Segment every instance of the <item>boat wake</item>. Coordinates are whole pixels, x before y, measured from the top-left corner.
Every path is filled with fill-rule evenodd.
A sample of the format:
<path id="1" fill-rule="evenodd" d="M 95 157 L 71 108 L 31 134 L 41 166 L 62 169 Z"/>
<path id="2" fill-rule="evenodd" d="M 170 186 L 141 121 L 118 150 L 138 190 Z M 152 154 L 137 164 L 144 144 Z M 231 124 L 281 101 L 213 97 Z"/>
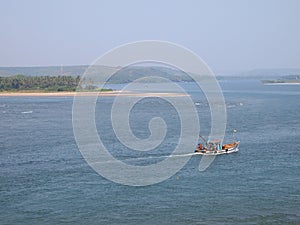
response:
<path id="1" fill-rule="evenodd" d="M 126 163 L 127 162 L 136 162 L 141 161 L 139 162 L 150 160 L 154 160 L 170 158 L 188 157 L 195 155 L 200 155 L 196 152 L 194 153 L 179 154 L 173 155 L 174 154 L 168 155 L 160 155 L 156 156 L 138 157 L 134 158 L 120 159 L 121 161 Z M 99 164 L 111 163 L 115 163 L 118 161 L 112 160 L 110 161 L 103 161 L 95 162 L 95 164 L 101 163 Z"/>

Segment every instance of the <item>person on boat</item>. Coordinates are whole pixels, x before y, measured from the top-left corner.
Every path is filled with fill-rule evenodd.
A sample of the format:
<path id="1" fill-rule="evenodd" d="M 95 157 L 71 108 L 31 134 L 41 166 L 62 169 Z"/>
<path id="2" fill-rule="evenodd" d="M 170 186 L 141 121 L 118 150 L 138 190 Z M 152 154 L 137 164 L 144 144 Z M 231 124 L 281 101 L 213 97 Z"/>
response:
<path id="1" fill-rule="evenodd" d="M 197 149 L 202 150 L 203 150 L 203 144 L 201 143 L 199 143 Z"/>
<path id="2" fill-rule="evenodd" d="M 205 148 L 202 143 L 200 143 L 196 146 L 198 147 L 196 148 L 195 152 L 200 152 L 205 153 L 206 152 Z"/>

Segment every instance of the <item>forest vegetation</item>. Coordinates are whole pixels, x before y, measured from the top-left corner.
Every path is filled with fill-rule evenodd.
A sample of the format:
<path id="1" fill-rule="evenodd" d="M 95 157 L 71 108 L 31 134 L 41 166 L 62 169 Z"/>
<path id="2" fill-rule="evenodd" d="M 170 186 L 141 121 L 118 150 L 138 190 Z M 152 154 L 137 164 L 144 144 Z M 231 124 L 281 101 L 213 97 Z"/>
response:
<path id="1" fill-rule="evenodd" d="M 13 92 L 24 91 L 29 92 L 27 91 L 42 92 L 54 92 L 71 91 L 71 92 L 76 91 L 111 91 L 111 89 L 103 89 L 99 90 L 96 85 L 86 85 L 84 88 L 79 86 L 80 76 L 75 77 L 69 76 L 27 76 L 19 74 L 18 75 L 6 77 L 0 77 L 0 91 Z"/>

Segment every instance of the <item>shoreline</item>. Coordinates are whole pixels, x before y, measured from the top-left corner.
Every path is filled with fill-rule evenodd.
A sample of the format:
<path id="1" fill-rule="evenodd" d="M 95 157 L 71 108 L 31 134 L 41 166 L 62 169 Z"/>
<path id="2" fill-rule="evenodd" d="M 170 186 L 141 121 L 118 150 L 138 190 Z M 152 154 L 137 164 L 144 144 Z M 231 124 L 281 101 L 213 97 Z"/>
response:
<path id="1" fill-rule="evenodd" d="M 182 97 L 189 96 L 188 94 L 178 93 L 142 93 L 123 91 L 107 91 L 103 92 L 0 92 L 0 97 L 67 97 L 84 96 L 89 97 L 89 96 L 110 97 L 122 96 L 131 97 Z"/>
<path id="2" fill-rule="evenodd" d="M 285 82 L 278 82 L 270 83 L 272 82 L 268 83 L 262 83 L 265 85 L 300 85 L 300 83 L 296 83 L 295 81 L 295 83 L 289 82 L 291 83 Z"/>

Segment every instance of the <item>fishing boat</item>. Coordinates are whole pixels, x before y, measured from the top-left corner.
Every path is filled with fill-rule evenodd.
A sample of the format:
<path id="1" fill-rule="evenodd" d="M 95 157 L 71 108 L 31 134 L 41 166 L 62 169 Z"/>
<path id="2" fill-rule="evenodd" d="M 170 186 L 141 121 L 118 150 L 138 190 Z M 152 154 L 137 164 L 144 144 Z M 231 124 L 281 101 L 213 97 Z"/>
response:
<path id="1" fill-rule="evenodd" d="M 205 155 L 217 155 L 234 153 L 239 151 L 239 149 L 238 147 L 240 142 L 235 140 L 234 134 L 233 133 L 234 140 L 232 143 L 224 144 L 223 145 L 221 140 L 207 141 L 206 140 L 203 136 L 199 135 L 199 136 L 204 142 L 204 144 L 200 143 L 198 145 L 195 151 L 196 154 Z M 234 130 L 234 133 L 236 133 L 236 130 Z"/>

